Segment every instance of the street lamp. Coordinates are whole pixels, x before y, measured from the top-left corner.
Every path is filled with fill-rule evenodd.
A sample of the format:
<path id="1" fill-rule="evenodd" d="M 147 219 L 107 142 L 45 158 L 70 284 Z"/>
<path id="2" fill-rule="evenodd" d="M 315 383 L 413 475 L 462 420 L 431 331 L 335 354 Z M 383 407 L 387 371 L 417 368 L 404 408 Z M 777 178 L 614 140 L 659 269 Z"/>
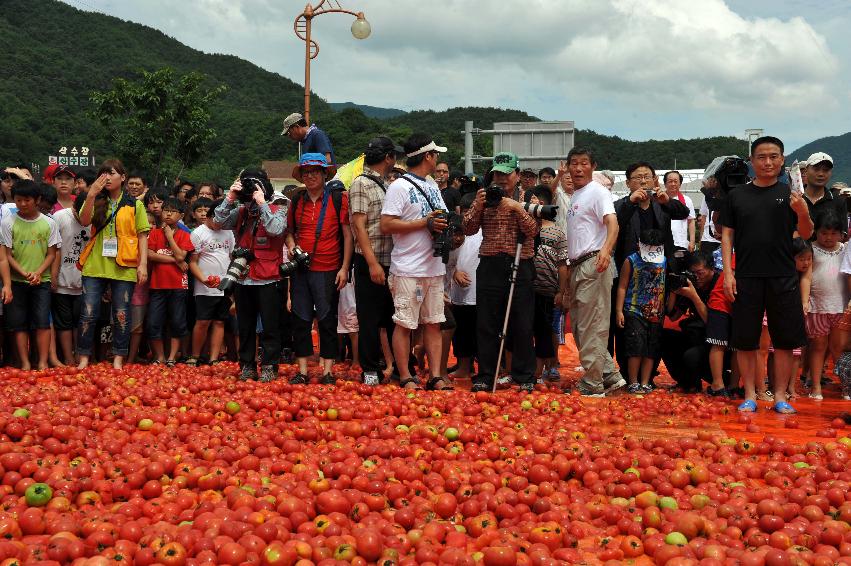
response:
<path id="1" fill-rule="evenodd" d="M 764 129 L 752 128 L 754 129 L 746 129 L 745 132 L 747 143 L 747 150 L 744 156 L 749 156 L 751 152 L 750 147 L 752 142 L 764 134 Z"/>
<path id="2" fill-rule="evenodd" d="M 363 12 L 356 12 L 342 8 L 338 0 L 321 0 L 315 5 L 307 4 L 303 12 L 296 17 L 294 24 L 295 35 L 305 42 L 305 70 L 304 119 L 310 124 L 310 61 L 318 56 L 319 44 L 311 38 L 311 27 L 312 19 L 320 15 L 328 13 L 337 13 L 348 14 L 356 18 L 351 27 L 351 34 L 357 39 L 366 39 L 371 33 L 370 23 L 365 19 Z"/>

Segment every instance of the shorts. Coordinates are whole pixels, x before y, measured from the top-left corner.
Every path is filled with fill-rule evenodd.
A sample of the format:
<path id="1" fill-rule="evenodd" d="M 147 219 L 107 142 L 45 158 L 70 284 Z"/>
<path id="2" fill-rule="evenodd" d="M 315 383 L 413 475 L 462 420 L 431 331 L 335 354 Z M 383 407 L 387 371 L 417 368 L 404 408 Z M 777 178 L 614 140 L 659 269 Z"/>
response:
<path id="1" fill-rule="evenodd" d="M 424 277 L 412 277 L 398 276 L 391 274 L 388 278 L 388 283 L 394 302 L 394 312 L 392 319 L 398 325 L 411 330 L 416 329 L 420 323 L 427 324 L 438 324 L 445 321 L 444 308 L 444 276 Z"/>
<path id="2" fill-rule="evenodd" d="M 75 329 L 78 325 L 81 311 L 82 299 L 82 295 L 76 295 L 57 293 L 51 294 L 51 312 L 55 331 L 70 331 Z"/>
<path id="3" fill-rule="evenodd" d="M 226 296 L 218 296 L 198 295 L 194 297 L 195 311 L 195 321 L 226 321 L 230 315 L 231 299 Z"/>
<path id="4" fill-rule="evenodd" d="M 741 277 L 736 279 L 737 296 L 732 306 L 732 328 L 730 344 L 733 348 L 743 351 L 753 351 L 759 349 L 763 315 L 767 315 L 768 329 L 775 347 L 779 350 L 791 350 L 805 345 L 807 338 L 797 274 L 785 277 Z"/>
<path id="5" fill-rule="evenodd" d="M 188 334 L 188 329 L 186 323 L 186 307 L 188 300 L 188 291 L 184 289 L 151 289 L 150 294 L 149 312 L 147 318 L 147 333 L 150 340 L 162 340 L 166 338 L 165 328 L 167 323 L 171 338 L 182 338 Z"/>
<path id="6" fill-rule="evenodd" d="M 563 309 L 559 307 L 553 307 L 552 312 L 552 331 L 557 337 L 559 345 L 565 345 L 565 313 Z"/>
<path id="7" fill-rule="evenodd" d="M 732 319 L 729 313 L 713 309 L 708 309 L 708 313 L 706 325 L 706 342 L 712 345 L 717 346 L 728 347 L 732 326 Z"/>
<path id="8" fill-rule="evenodd" d="M 50 329 L 50 316 L 51 302 L 50 283 L 46 282 L 33 286 L 27 283 L 12 281 L 13 301 L 6 306 L 5 319 L 6 330 L 13 332 L 26 332 L 30 330 Z"/>
<path id="9" fill-rule="evenodd" d="M 453 313 L 450 305 L 447 303 L 445 306 L 444 311 L 445 321 L 440 324 L 440 330 L 455 330 L 457 327 L 457 323 Z"/>
<path id="10" fill-rule="evenodd" d="M 833 328 L 838 327 L 844 316 L 844 313 L 807 313 L 805 320 L 807 335 L 810 338 L 816 338 L 828 336 Z"/>
<path id="11" fill-rule="evenodd" d="M 632 358 L 636 357 L 645 358 L 656 358 L 660 355 L 661 349 L 661 340 L 662 324 L 659 322 L 651 322 L 639 316 L 626 313 L 625 316 L 625 323 L 623 331 L 624 339 L 624 353 L 627 358 Z"/>
<path id="12" fill-rule="evenodd" d="M 135 334 L 138 335 L 143 333 L 148 306 L 147 304 L 139 305 L 131 305 L 130 309 L 131 315 L 131 334 Z"/>

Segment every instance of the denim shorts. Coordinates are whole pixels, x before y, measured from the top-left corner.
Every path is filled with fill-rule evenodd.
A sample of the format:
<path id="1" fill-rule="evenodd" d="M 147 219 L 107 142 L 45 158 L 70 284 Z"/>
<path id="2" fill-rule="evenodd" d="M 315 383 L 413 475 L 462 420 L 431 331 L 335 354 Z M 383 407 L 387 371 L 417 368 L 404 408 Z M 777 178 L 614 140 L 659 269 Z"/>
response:
<path id="1" fill-rule="evenodd" d="M 165 338 L 165 326 L 167 321 L 171 338 L 182 338 L 188 334 L 186 315 L 187 303 L 189 299 L 188 291 L 184 289 L 151 289 L 149 296 L 149 308 L 147 316 L 147 330 L 149 339 L 156 340 L 161 340 Z"/>
<path id="2" fill-rule="evenodd" d="M 50 282 L 44 282 L 35 286 L 22 282 L 12 281 L 13 301 L 6 306 L 5 315 L 5 322 L 6 330 L 13 332 L 25 332 L 30 330 L 45 329 L 50 328 L 50 311 L 51 305 Z"/>

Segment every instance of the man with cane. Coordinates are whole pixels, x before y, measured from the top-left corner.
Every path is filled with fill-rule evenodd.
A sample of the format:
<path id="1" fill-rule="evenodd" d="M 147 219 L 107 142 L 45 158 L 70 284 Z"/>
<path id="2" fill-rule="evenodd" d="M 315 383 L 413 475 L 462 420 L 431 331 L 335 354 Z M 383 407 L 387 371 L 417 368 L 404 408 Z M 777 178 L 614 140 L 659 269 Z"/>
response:
<path id="1" fill-rule="evenodd" d="M 512 379 L 526 391 L 533 390 L 536 364 L 533 342 L 533 318 L 531 314 L 534 304 L 532 281 L 534 276 L 534 239 L 540 228 L 540 221 L 525 211 L 522 203 L 511 199 L 519 178 L 518 156 L 507 152 L 498 154 L 493 158 L 492 183 L 502 189 L 501 195 L 491 187 L 489 196 L 486 189 L 480 189 L 472 206 L 464 216 L 463 223 L 465 235 L 472 235 L 482 228 L 482 241 L 479 254 L 480 262 L 476 273 L 477 333 L 479 372 L 473 381 L 472 391 L 491 391 L 499 369 L 497 365 L 501 342 L 500 332 L 508 314 L 508 332 L 512 352 L 511 371 Z M 512 299 L 509 304 L 513 269 L 516 269 Z"/>

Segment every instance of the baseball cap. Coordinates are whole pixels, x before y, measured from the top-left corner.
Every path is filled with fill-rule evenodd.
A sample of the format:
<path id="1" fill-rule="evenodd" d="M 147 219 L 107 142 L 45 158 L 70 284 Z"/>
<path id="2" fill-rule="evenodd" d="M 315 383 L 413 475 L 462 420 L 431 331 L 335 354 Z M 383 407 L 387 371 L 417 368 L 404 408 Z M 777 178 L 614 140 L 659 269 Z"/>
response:
<path id="1" fill-rule="evenodd" d="M 505 174 L 509 174 L 515 171 L 519 168 L 519 159 L 516 154 L 508 152 L 500 152 L 493 157 L 493 165 L 490 171 L 493 172 L 500 172 Z"/>
<path id="2" fill-rule="evenodd" d="M 537 173 L 534 169 L 530 168 L 526 168 L 522 169 L 520 173 L 521 176 L 528 175 L 529 175 L 537 177 Z"/>
<path id="3" fill-rule="evenodd" d="M 67 165 L 60 165 L 52 172 L 52 178 L 54 179 L 61 174 L 66 174 L 72 177 L 72 178 L 76 178 L 76 173 Z"/>
<path id="4" fill-rule="evenodd" d="M 304 119 L 303 115 L 299 113 L 290 113 L 284 120 L 283 125 L 283 129 L 280 135 L 285 135 L 289 130 L 289 129 L 300 121 Z"/>
<path id="5" fill-rule="evenodd" d="M 394 144 L 390 138 L 384 136 L 380 136 L 370 140 L 367 145 L 367 149 L 375 149 L 387 153 L 393 152 L 400 153 L 404 153 L 404 150 L 401 146 Z"/>
<path id="6" fill-rule="evenodd" d="M 833 160 L 831 156 L 823 152 L 815 152 L 807 159 L 806 164 L 808 166 L 813 166 L 825 161 L 829 162 L 833 167 Z"/>
<path id="7" fill-rule="evenodd" d="M 318 153 L 303 153 L 299 161 L 299 164 L 294 167 L 292 171 L 292 177 L 299 181 L 302 181 L 301 174 L 301 168 L 306 167 L 316 166 L 328 169 L 329 165 L 325 155 Z"/>
<path id="8" fill-rule="evenodd" d="M 412 152 L 405 155 L 408 157 L 412 157 L 432 151 L 442 153 L 447 151 L 446 147 L 439 146 L 433 141 Z"/>

